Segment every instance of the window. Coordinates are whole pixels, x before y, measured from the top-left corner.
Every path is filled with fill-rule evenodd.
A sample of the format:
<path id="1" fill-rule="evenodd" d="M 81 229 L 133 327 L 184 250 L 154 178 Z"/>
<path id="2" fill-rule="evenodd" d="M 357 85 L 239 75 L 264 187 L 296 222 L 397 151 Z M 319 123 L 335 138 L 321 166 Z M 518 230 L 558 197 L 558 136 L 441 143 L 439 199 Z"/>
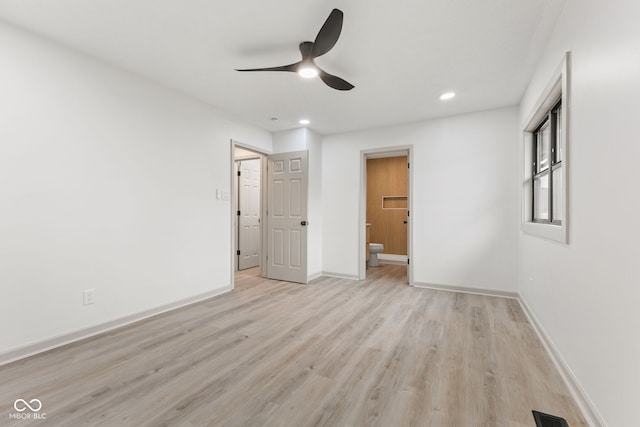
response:
<path id="1" fill-rule="evenodd" d="M 562 62 L 541 94 L 523 127 L 524 141 L 522 152 L 523 165 L 522 196 L 522 230 L 526 233 L 565 243 L 567 242 L 568 211 L 567 206 L 567 170 L 568 160 L 567 152 L 570 99 L 569 87 L 570 54 L 567 52 Z"/>
<path id="2" fill-rule="evenodd" d="M 562 225 L 563 209 L 560 196 L 563 192 L 562 181 L 562 147 L 560 143 L 562 132 L 562 103 L 560 99 L 547 114 L 542 122 L 533 132 L 532 145 L 532 155 L 533 163 L 531 167 L 533 174 L 531 182 L 532 186 L 532 208 L 531 217 L 533 222 Z"/>

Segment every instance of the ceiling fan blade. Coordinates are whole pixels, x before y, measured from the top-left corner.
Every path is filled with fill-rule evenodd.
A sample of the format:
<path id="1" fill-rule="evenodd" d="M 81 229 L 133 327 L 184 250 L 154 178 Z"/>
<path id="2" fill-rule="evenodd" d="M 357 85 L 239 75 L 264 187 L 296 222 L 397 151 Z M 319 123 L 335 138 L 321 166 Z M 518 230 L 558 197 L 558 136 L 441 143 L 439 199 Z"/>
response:
<path id="1" fill-rule="evenodd" d="M 338 9 L 333 9 L 329 16 L 320 30 L 313 44 L 311 55 L 314 58 L 325 54 L 334 47 L 340 35 L 343 22 L 343 12 Z"/>
<path id="2" fill-rule="evenodd" d="M 353 89 L 355 86 L 341 78 L 330 74 L 322 70 L 319 70 L 319 76 L 323 82 L 334 89 L 344 91 Z"/>
<path id="3" fill-rule="evenodd" d="M 272 67 L 261 68 L 247 69 L 236 69 L 236 71 L 240 71 L 244 72 L 249 71 L 282 71 L 297 72 L 298 65 L 301 63 L 299 62 L 296 63 L 282 66 Z"/>

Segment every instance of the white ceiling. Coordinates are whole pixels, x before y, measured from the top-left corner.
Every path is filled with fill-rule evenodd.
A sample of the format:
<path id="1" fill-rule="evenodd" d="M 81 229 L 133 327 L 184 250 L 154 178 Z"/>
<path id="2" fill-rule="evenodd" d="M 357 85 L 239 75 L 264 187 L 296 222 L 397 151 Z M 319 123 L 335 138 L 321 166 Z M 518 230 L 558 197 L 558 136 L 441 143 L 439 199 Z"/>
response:
<path id="1" fill-rule="evenodd" d="M 327 134 L 421 120 L 518 104 L 564 0 L 373 0 L 234 0 L 0 0 L 0 18 L 195 97 L 241 120 L 272 131 L 299 127 L 298 120 L 304 116 L 312 121 L 309 127 L 322 134 Z M 312 41 L 333 7 L 344 11 L 344 25 L 340 39 L 331 52 L 317 59 L 318 65 L 354 84 L 356 89 L 346 92 L 333 90 L 317 79 L 305 80 L 293 73 L 239 73 L 233 69 L 284 65 L 300 60 L 298 44 L 306 40 Z M 442 103 L 438 98 L 444 91 L 456 91 L 457 97 Z"/>

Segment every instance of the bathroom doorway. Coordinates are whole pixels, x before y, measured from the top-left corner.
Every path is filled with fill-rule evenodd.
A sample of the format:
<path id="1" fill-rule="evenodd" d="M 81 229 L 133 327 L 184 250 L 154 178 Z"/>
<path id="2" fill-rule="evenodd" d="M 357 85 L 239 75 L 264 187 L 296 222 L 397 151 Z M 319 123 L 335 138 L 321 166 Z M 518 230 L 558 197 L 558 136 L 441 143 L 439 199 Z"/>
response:
<path id="1" fill-rule="evenodd" d="M 410 214 L 411 199 L 410 194 L 411 184 L 411 148 L 367 152 L 363 152 L 362 158 L 361 215 L 364 231 L 364 254 L 361 258 L 361 279 L 382 266 L 390 264 L 407 265 L 407 283 L 410 283 L 411 273 L 410 255 L 411 251 Z"/>

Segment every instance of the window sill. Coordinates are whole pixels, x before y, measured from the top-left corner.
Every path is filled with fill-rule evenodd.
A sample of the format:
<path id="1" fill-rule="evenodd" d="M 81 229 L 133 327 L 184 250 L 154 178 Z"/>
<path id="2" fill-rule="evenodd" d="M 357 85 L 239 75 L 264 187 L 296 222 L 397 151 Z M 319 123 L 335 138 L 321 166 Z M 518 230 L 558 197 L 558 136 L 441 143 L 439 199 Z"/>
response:
<path id="1" fill-rule="evenodd" d="M 525 233 L 550 240 L 556 241 L 562 243 L 567 243 L 566 225 L 557 225 L 540 223 L 524 222 L 521 227 L 521 230 Z"/>

